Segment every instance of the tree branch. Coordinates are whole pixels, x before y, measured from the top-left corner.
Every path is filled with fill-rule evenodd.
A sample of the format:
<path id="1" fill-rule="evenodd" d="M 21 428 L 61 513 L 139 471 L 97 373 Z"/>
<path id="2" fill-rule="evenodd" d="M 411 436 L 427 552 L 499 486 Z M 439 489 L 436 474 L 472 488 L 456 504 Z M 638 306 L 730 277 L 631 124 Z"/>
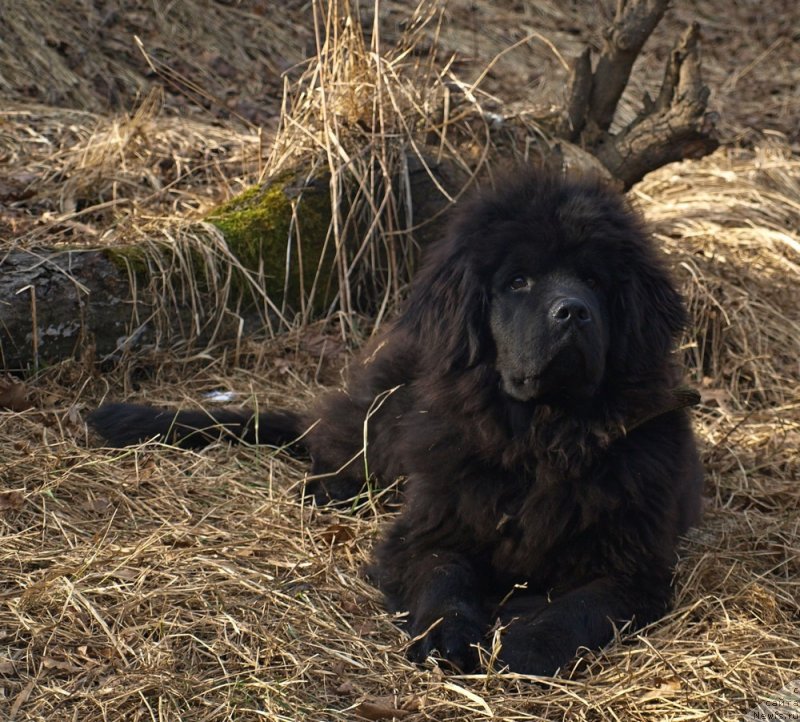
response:
<path id="1" fill-rule="evenodd" d="M 614 22 L 605 34 L 605 47 L 592 74 L 589 48 L 576 59 L 572 73 L 568 99 L 557 126 L 556 135 L 580 146 L 599 160 L 605 168 L 627 188 L 651 171 L 665 164 L 690 157 L 702 157 L 718 147 L 714 126 L 715 116 L 706 112 L 710 92 L 702 82 L 699 52 L 699 27 L 694 22 L 684 33 L 670 53 L 656 100 L 645 94 L 641 112 L 629 125 L 616 134 L 609 131 L 620 98 L 629 79 L 631 68 L 644 43 L 666 10 L 667 2 L 660 0 L 618 0 Z"/>
<path id="2" fill-rule="evenodd" d="M 570 141 L 574 141 L 578 139 L 585 125 L 587 111 L 592 91 L 593 78 L 591 67 L 591 50 L 587 47 L 575 60 L 571 74 L 569 94 L 569 99 L 558 132 L 560 136 Z"/>
<path id="3" fill-rule="evenodd" d="M 695 22 L 687 30 L 671 53 L 665 70 L 664 79 L 656 101 L 645 102 L 645 108 L 636 119 L 615 136 L 607 133 L 595 144 L 594 153 L 607 169 L 628 188 L 647 173 L 670 162 L 707 155 L 718 147 L 714 126 L 715 115 L 706 113 L 709 91 L 702 83 L 698 45 L 699 29 Z"/>
<path id="4" fill-rule="evenodd" d="M 586 115 L 587 121 L 603 132 L 611 126 L 619 100 L 628 82 L 632 67 L 644 44 L 665 13 L 669 0 L 632 0 L 628 2 L 619 0 L 613 24 L 606 30 L 604 47 L 598 60 L 594 74 L 590 98 Z"/>

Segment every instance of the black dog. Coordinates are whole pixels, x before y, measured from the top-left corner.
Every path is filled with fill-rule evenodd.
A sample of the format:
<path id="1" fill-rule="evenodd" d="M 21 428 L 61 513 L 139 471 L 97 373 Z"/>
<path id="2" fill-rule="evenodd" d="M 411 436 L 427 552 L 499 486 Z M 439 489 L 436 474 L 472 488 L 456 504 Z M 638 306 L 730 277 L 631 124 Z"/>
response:
<path id="1" fill-rule="evenodd" d="M 313 459 L 313 493 L 319 502 L 351 497 L 365 485 L 365 467 L 380 484 L 406 476 L 403 510 L 375 551 L 371 574 L 393 609 L 408 611 L 412 659 L 421 660 L 434 651 L 463 670 L 476 667 L 476 648 L 498 620 L 503 627 L 500 660 L 518 673 L 551 674 L 571 659 L 579 647 L 599 647 L 612 637 L 614 625 L 650 623 L 668 610 L 677 537 L 699 518 L 702 476 L 686 406 L 696 401 L 692 393 L 680 390 L 681 374 L 671 353 L 686 318 L 680 297 L 643 226 L 617 194 L 594 182 L 568 182 L 534 172 L 464 206 L 446 238 L 433 247 L 413 283 L 405 310 L 391 328 L 364 352 L 345 389 L 325 395 L 308 413 L 166 412 L 140 406 L 108 405 L 91 414 L 90 424 L 112 444 L 122 445 L 157 436 L 185 446 L 200 446 L 220 437 L 279 445 L 289 444 L 313 424 L 301 442 Z M 369 429 L 364 460 L 364 421 Z"/>

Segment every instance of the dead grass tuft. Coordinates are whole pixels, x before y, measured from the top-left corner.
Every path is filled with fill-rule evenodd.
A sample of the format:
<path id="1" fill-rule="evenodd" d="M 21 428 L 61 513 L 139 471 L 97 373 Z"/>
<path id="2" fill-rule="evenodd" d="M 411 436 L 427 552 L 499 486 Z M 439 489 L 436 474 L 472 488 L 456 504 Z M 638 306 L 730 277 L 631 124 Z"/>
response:
<path id="1" fill-rule="evenodd" d="M 719 385 L 726 393 L 716 398 L 720 406 L 742 410 L 759 406 L 796 405 L 800 399 L 797 383 L 800 353 L 800 307 L 797 302 L 800 271 L 800 163 L 796 151 L 779 135 L 770 135 L 752 151 L 722 150 L 704 161 L 665 168 L 651 175 L 634 190 L 664 247 L 676 258 L 687 287 L 687 299 L 694 321 L 687 351 L 698 383 Z"/>
<path id="2" fill-rule="evenodd" d="M 434 61 L 443 11 L 436 3 L 423 0 L 409 14 L 403 31 L 393 43 L 384 40 L 378 14 L 366 31 L 351 0 L 335 0 L 329 3 L 312 2 L 316 54 L 294 86 L 286 90 L 280 126 L 264 169 L 267 178 L 300 167 L 308 178 L 327 178 L 334 213 L 325 246 L 333 248 L 336 297 L 331 306 L 346 324 L 364 311 L 366 298 L 377 324 L 397 301 L 410 276 L 418 253 L 414 232 L 418 230 L 412 197 L 416 194 L 410 177 L 415 170 L 428 175 L 432 193 L 453 199 L 436 174 L 435 166 L 443 154 L 461 164 L 465 177 L 462 192 L 480 170 L 490 145 L 484 123 L 482 160 L 470 164 L 452 136 L 474 132 L 463 120 L 468 117 L 482 117 L 478 96 L 468 92 L 458 118 L 446 114 L 454 77 L 448 65 L 441 67 Z M 313 297 L 305 305 L 313 307 Z"/>

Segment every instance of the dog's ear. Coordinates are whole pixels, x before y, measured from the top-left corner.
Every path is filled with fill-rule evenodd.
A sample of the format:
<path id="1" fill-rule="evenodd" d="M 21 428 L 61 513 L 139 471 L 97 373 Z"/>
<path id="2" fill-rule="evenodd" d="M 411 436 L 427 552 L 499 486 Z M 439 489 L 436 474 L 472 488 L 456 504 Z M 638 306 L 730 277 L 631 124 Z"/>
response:
<path id="1" fill-rule="evenodd" d="M 432 366 L 444 372 L 475 366 L 485 354 L 488 296 L 483 280 L 476 273 L 467 251 L 468 244 L 452 236 L 434 248 L 413 281 L 407 303 L 398 323 L 411 337 L 418 346 L 423 358 L 428 359 Z"/>
<path id="2" fill-rule="evenodd" d="M 651 240 L 643 236 L 640 243 L 628 244 L 621 260 L 623 278 L 616 291 L 612 312 L 618 331 L 613 337 L 620 342 L 611 352 L 617 351 L 617 363 L 626 372 L 634 374 L 646 374 L 660 367 L 674 347 L 687 323 L 687 314 L 680 294 L 664 262 L 652 247 Z"/>

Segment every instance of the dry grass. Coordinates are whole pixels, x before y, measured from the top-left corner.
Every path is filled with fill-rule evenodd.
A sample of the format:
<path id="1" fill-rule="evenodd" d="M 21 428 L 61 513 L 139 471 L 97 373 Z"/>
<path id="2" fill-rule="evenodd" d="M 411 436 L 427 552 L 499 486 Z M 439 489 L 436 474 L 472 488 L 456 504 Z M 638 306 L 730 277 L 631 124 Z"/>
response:
<path id="1" fill-rule="evenodd" d="M 331 281 L 337 290 L 327 307 L 329 319 L 336 316 L 348 338 L 363 338 L 363 312 L 369 308 L 368 330 L 398 303 L 418 256 L 409 165 L 415 161 L 432 178 L 430 166 L 444 154 L 463 169 L 465 190 L 483 167 L 491 148 L 479 90 L 471 91 L 445 67 L 435 64 L 436 39 L 443 15 L 435 3 L 423 2 L 408 17 L 403 32 L 392 42 L 383 42 L 379 22 L 366 33 L 347 0 L 311 4 L 316 56 L 297 68 L 294 83 L 286 79 L 285 96 L 274 136 L 205 124 L 164 113 L 165 93 L 155 88 L 129 113 L 105 118 L 84 112 L 15 105 L 3 114 L 9 154 L 18 170 L 10 176 L 7 193 L 21 201 L 5 220 L 18 244 L 32 247 L 46 238 L 49 246 L 139 246 L 150 269 L 149 295 L 161 300 L 154 323 L 165 330 L 186 300 L 198 310 L 186 344 L 200 337 L 207 343 L 226 316 L 234 316 L 231 269 L 235 267 L 260 320 L 272 332 L 306 324 Z M 335 257 L 332 268 L 320 266 L 315 282 L 307 289 L 297 318 L 288 316 L 263 293 L 265 285 L 260 269 L 244 268 L 221 235 L 202 218 L 218 203 L 255 183 L 298 169 L 302 177 L 323 179 L 328 183 L 334 214 L 324 242 L 323 258 Z M 287 264 L 297 263 L 295 247 L 303 244 L 302 218 L 292 222 L 286 252 Z M 449 117 L 451 88 L 458 84 L 458 112 Z M 434 178 L 433 191 L 452 201 L 460 192 L 451 195 Z M 418 49 L 433 31 L 433 45 L 422 53 Z M 197 275 L 210 279 L 210 290 L 195 282 Z M 422 152 L 426 142 L 436 149 Z"/>
<path id="2" fill-rule="evenodd" d="M 138 0 L 110 0 L 100 3 L 29 0 L 23 3 L 8 3 L 2 9 L 3 31 L 0 46 L 0 90 L 6 98 L 98 112 L 132 107 L 160 81 L 169 88 L 168 105 L 177 112 L 203 117 L 205 108 L 220 116 L 258 124 L 275 115 L 280 98 L 282 72 L 305 57 L 304 46 L 309 33 L 303 23 L 295 23 L 302 1 L 286 0 L 278 13 L 258 0 L 239 0 L 234 3 L 211 3 L 200 0 L 169 2 Z"/>
<path id="3" fill-rule="evenodd" d="M 665 168 L 650 175 L 633 192 L 666 250 L 675 256 L 688 289 L 688 303 L 695 319 L 688 356 L 698 383 L 712 382 L 726 391 L 719 404 L 739 410 L 792 405 L 800 402 L 797 380 L 800 369 L 800 305 L 797 301 L 800 264 L 798 185 L 800 158 L 781 136 L 767 136 L 753 151 L 722 150 L 707 160 Z"/>
<path id="4" fill-rule="evenodd" d="M 21 226 L 13 234 L 18 244 L 33 245 L 42 243 L 96 246 L 100 244 L 124 244 L 135 230 L 165 224 L 171 217 L 195 217 L 223 198 L 244 188 L 244 179 L 258 172 L 258 137 L 252 134 L 162 114 L 162 93 L 155 89 L 132 113 L 103 118 L 83 111 L 10 103 L 1 112 L 3 152 L 11 171 L 4 181 L 20 200 L 3 213 L 5 223 L 15 221 Z"/>
<path id="5" fill-rule="evenodd" d="M 706 522 L 685 541 L 676 581 L 676 608 L 669 618 L 583 659 L 557 679 L 535 681 L 507 675 L 445 676 L 436 668 L 416 668 L 403 660 L 404 637 L 358 572 L 389 512 L 377 504 L 347 514 L 301 507 L 296 493 L 307 467 L 265 449 L 216 446 L 199 454 L 149 446 L 115 453 L 91 447 L 81 418 L 104 396 L 192 405 L 213 389 L 234 390 L 243 404 L 303 404 L 323 386 L 336 383 L 345 353 L 338 326 L 322 324 L 263 339 L 240 338 L 238 346 L 212 346 L 194 355 L 153 352 L 108 375 L 69 360 L 26 381 L 30 410 L 0 386 L 0 400 L 14 398 L 15 411 L 0 411 L 0 580 L 0 709 L 16 720 L 247 720 L 423 719 L 732 720 L 800 675 L 800 302 L 800 157 L 791 137 L 752 132 L 750 117 L 781 126 L 800 102 L 785 93 L 798 66 L 784 37 L 795 7 L 788 6 L 763 44 L 743 45 L 732 29 L 747 7 L 709 3 L 704 23 L 721 37 L 706 65 L 711 82 L 727 78 L 729 94 L 717 96 L 728 141 L 746 136 L 747 147 L 727 146 L 705 160 L 671 166 L 649 176 L 631 192 L 674 260 L 692 310 L 693 324 L 685 343 L 686 358 L 704 399 L 696 417 L 708 474 Z M 4 233 L 19 243 L 116 243 L 182 232 L 213 203 L 281 163 L 290 144 L 338 172 L 368 181 L 367 164 L 330 162 L 330 154 L 353 151 L 363 140 L 343 112 L 326 121 L 338 134 L 292 136 L 299 126 L 313 128 L 322 107 L 296 93 L 289 95 L 295 126 L 285 116 L 270 158 L 256 134 L 169 116 L 155 94 L 134 113 L 110 118 L 72 110 L 5 104 L 0 141 L 19 200 L 1 210 Z M 469 17 L 451 33 L 436 33 L 436 19 L 410 27 L 406 39 L 439 38 L 408 65 L 369 52 L 369 33 L 359 67 L 346 69 L 341 55 L 321 53 L 316 79 L 310 66 L 290 88 L 329 92 L 330 108 L 349 93 L 345 110 L 358 106 L 383 129 L 368 154 L 389 168 L 409 139 L 396 124 L 397 116 L 427 118 L 421 89 L 409 87 L 405 73 L 446 52 L 447 43 L 479 37 L 478 50 L 526 32 L 520 13 L 547 30 L 564 50 L 571 10 L 545 3 L 478 5 L 484 33 L 475 34 Z M 395 205 L 374 229 L 374 244 L 404 230 L 402 205 Z M 379 185 L 361 186 L 364 214 L 375 204 L 401 203 Z M 523 72 L 514 55 L 534 52 L 530 43 L 497 61 L 504 72 Z M 225 247 L 213 246 L 213 264 L 225 267 Z M 543 68 L 553 61 L 551 52 L 536 45 Z M 348 87 L 344 70 L 365 81 Z M 432 92 L 450 77 L 440 72 Z"/>

